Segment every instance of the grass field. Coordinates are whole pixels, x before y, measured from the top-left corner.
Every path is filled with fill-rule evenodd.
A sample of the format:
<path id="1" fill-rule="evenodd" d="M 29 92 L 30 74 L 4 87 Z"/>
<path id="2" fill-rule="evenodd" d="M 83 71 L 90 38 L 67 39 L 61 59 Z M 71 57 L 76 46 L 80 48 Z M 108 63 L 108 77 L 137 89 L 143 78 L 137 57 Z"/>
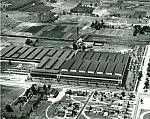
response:
<path id="1" fill-rule="evenodd" d="M 2 61 L 1 60 L 0 65 L 2 69 L 1 71 L 3 72 L 4 71 L 10 71 L 8 70 L 12 71 L 10 70 L 14 71 L 13 70 L 17 71 L 20 70 L 24 70 L 29 71 L 27 70 L 32 69 L 36 66 L 34 64 L 22 63 L 15 62 L 11 62 L 11 66 L 8 62 Z M 18 65 L 19 67 L 17 67 Z M 20 65 L 21 66 L 19 66 L 19 65 Z"/>
<path id="2" fill-rule="evenodd" d="M 143 118 L 144 119 L 149 119 L 150 115 L 150 113 L 146 114 L 145 114 Z"/>
<path id="3" fill-rule="evenodd" d="M 51 104 L 51 102 L 45 101 L 41 101 L 37 108 L 32 112 L 36 115 L 32 116 L 32 113 L 29 118 L 30 119 L 36 119 L 34 118 L 43 119 L 47 119 L 46 116 L 46 111 L 47 107 Z"/>
<path id="4" fill-rule="evenodd" d="M 81 116 L 80 115 L 79 119 L 87 119 L 82 113 Z"/>
<path id="5" fill-rule="evenodd" d="M 12 65 L 8 65 L 10 64 L 7 62 L 0 62 L 1 70 L 1 71 L 5 71 L 9 68 L 12 67 L 17 67 L 18 65 L 18 63 L 12 63 Z"/>
<path id="6" fill-rule="evenodd" d="M 43 30 L 45 31 L 41 31 L 43 32 L 38 36 L 50 38 L 63 38 L 64 35 L 65 38 L 70 36 L 68 36 L 69 34 L 67 33 L 73 32 L 74 27 L 72 26 L 60 25 L 58 25 L 56 26 L 49 31 Z"/>
<path id="7" fill-rule="evenodd" d="M 122 29 L 100 29 L 102 30 L 97 30 L 95 33 L 95 35 L 100 35 L 113 36 L 127 36 L 131 35 L 132 37 L 133 31 L 134 30 Z"/>
<path id="8" fill-rule="evenodd" d="M 11 29 L 15 27 L 19 24 L 21 23 L 7 16 L 5 13 L 1 12 L 1 17 L 0 22 L 1 24 L 0 25 L 1 31 L 5 29 Z"/>
<path id="9" fill-rule="evenodd" d="M 87 99 L 87 97 L 79 96 L 75 97 L 71 97 L 75 100 L 81 102 L 82 101 L 86 101 Z"/>
<path id="10" fill-rule="evenodd" d="M 69 98 L 65 96 L 60 100 L 61 101 L 56 102 L 53 104 L 51 106 L 48 111 L 48 117 L 52 118 L 56 118 L 54 117 L 57 116 L 57 112 L 60 106 L 61 107 L 66 107 L 68 103 L 72 103 L 73 101 Z"/>
<path id="11" fill-rule="evenodd" d="M 30 12 L 38 12 L 36 13 L 40 12 L 44 12 L 52 10 L 54 7 L 50 6 L 46 6 L 42 3 L 38 4 L 34 4 L 36 5 L 30 4 L 24 7 L 19 9 L 19 11 Z"/>
<path id="12" fill-rule="evenodd" d="M 24 89 L 24 88 L 10 86 L 0 85 L 1 89 L 1 96 L 0 94 L 1 98 L 1 104 L 0 108 L 1 106 L 0 110 L 2 110 L 2 113 L 4 108 L 5 108 L 6 104 L 10 104 L 19 96 L 23 93 Z"/>

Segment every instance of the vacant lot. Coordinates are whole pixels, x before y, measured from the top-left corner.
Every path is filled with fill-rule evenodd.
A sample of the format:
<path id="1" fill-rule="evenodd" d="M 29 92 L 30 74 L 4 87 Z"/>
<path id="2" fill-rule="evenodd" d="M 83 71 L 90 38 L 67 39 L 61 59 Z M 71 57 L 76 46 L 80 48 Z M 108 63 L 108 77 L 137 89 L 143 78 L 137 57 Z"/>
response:
<path id="1" fill-rule="evenodd" d="M 23 93 L 24 89 L 24 88 L 10 86 L 0 85 L 1 89 L 1 96 L 0 94 L 1 98 L 1 106 L 0 110 L 3 110 L 4 109 L 6 104 L 10 104 L 19 96 Z"/>

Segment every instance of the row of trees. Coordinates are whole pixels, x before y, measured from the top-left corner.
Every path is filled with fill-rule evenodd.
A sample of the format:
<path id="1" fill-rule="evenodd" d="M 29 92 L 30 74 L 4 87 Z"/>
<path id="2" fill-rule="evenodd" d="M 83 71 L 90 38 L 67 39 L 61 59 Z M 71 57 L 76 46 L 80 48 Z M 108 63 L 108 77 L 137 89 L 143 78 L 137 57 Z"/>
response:
<path id="1" fill-rule="evenodd" d="M 149 89 L 149 85 L 150 83 L 148 78 L 146 78 L 146 80 L 144 84 L 144 88 L 142 89 L 147 89 L 145 90 Z"/>
<path id="2" fill-rule="evenodd" d="M 150 63 L 148 63 L 147 74 L 148 77 L 150 77 Z"/>
<path id="3" fill-rule="evenodd" d="M 110 29 L 114 29 L 116 27 L 113 25 L 106 25 L 104 21 L 102 19 L 101 22 L 97 21 L 92 22 L 91 27 L 91 28 L 95 28 L 97 30 L 101 30 L 99 29 L 103 28 L 106 29 L 104 28 Z M 120 28 L 119 26 L 118 28 Z"/>
<path id="4" fill-rule="evenodd" d="M 55 13 L 54 13 L 50 11 L 49 11 L 45 13 L 38 13 L 39 22 L 46 23 L 52 23 L 59 18 L 58 17 Z"/>
<path id="5" fill-rule="evenodd" d="M 32 86 L 30 88 L 26 90 L 25 95 L 27 98 L 28 100 L 30 96 L 30 94 L 37 95 L 35 94 L 39 93 L 40 88 L 35 84 L 32 84 Z M 50 88 L 51 90 L 51 85 L 49 85 L 46 87 L 45 83 L 43 86 L 43 94 L 47 94 L 47 92 Z"/>
<path id="6" fill-rule="evenodd" d="M 85 4 L 83 7 L 82 3 L 79 3 L 77 6 L 70 10 L 70 12 L 77 13 L 85 13 L 92 14 L 92 11 L 93 13 L 94 8 L 86 6 Z"/>
<path id="7" fill-rule="evenodd" d="M 133 36 L 136 36 L 138 34 L 145 34 L 145 32 L 149 32 L 150 31 L 150 27 L 148 26 L 143 26 L 143 27 L 139 25 L 136 25 L 132 28 L 134 28 Z"/>
<path id="8" fill-rule="evenodd" d="M 92 22 L 91 27 L 91 28 L 95 28 L 96 30 L 100 30 L 102 28 L 107 28 L 107 26 L 106 26 L 104 21 L 102 20 L 100 21 L 102 22 L 100 22 L 96 20 L 97 21 Z"/>

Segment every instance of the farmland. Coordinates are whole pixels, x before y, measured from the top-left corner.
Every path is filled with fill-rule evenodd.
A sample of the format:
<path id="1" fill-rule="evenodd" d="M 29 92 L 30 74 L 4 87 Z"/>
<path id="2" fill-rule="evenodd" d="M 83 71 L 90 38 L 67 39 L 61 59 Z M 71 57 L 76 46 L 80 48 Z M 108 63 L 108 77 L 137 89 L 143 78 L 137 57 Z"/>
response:
<path id="1" fill-rule="evenodd" d="M 40 25 L 42 26 L 33 26 L 29 28 L 26 30 L 25 31 L 25 32 L 34 33 L 34 34 L 38 32 L 43 28 L 46 26 L 44 25 Z"/>

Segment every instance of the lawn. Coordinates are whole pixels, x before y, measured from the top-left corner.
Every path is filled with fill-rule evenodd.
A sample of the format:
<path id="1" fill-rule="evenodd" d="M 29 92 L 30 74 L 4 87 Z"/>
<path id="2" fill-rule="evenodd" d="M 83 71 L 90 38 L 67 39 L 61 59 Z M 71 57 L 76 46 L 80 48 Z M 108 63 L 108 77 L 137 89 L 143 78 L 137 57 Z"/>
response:
<path id="1" fill-rule="evenodd" d="M 135 11 L 134 16 L 133 14 L 133 18 L 139 18 L 139 16 L 144 17 L 146 16 L 146 11 Z"/>
<path id="2" fill-rule="evenodd" d="M 82 113 L 79 118 L 80 119 L 87 119 Z"/>
<path id="3" fill-rule="evenodd" d="M 95 113 L 87 111 L 85 111 L 85 113 L 89 118 L 90 116 L 90 119 L 96 118 L 99 119 L 105 119 L 105 118 L 102 113 Z M 107 119 L 113 119 L 111 118 L 107 116 Z"/>
<path id="4" fill-rule="evenodd" d="M 11 62 L 11 66 L 8 62 L 3 61 L 1 63 L 0 61 L 1 71 L 1 72 L 8 71 L 16 71 L 23 70 L 28 71 L 29 69 L 33 69 L 35 66 L 35 64 L 21 63 L 15 62 Z"/>
<path id="5" fill-rule="evenodd" d="M 16 21 L 13 19 L 7 16 L 5 13 L 1 12 L 1 17 L 0 21 L 1 25 L 0 23 L 1 33 L 2 31 L 2 30 L 6 29 L 10 29 L 15 28 L 18 24 L 19 26 L 20 22 Z"/>
<path id="6" fill-rule="evenodd" d="M 23 93 L 24 89 L 24 88 L 10 86 L 0 85 L 1 89 L 1 96 L 0 94 L 1 98 L 1 106 L 0 110 L 3 110 L 6 105 L 6 104 L 10 104 L 19 96 Z"/>
<path id="7" fill-rule="evenodd" d="M 10 65 L 8 62 L 0 62 L 1 70 L 1 71 L 5 71 L 10 68 L 13 67 L 17 67 L 18 65 L 18 63 L 14 62 Z"/>
<path id="8" fill-rule="evenodd" d="M 150 113 L 148 113 L 144 115 L 143 119 L 149 119 L 150 117 Z"/>
<path id="9" fill-rule="evenodd" d="M 33 112 L 35 114 L 33 117 L 32 113 L 29 118 L 30 119 L 36 119 L 34 118 L 43 119 L 47 119 L 46 116 L 46 111 L 47 107 L 51 104 L 51 102 L 45 101 L 44 100 L 40 102 L 38 106 Z"/>
<path id="10" fill-rule="evenodd" d="M 72 97 L 74 100 L 82 102 L 80 101 L 86 101 L 87 99 L 87 97 L 83 96 L 79 96 L 75 97 Z"/>
<path id="11" fill-rule="evenodd" d="M 65 106 L 65 108 L 67 104 L 73 102 L 71 99 L 65 96 L 61 99 L 61 100 L 52 104 L 48 110 L 48 117 L 53 118 L 56 116 L 57 116 L 57 112 L 59 108 L 59 106 Z"/>
<path id="12" fill-rule="evenodd" d="M 73 117 L 77 116 L 78 113 L 82 106 L 80 103 L 73 101 L 70 97 L 65 95 L 61 100 L 52 104 L 48 110 L 48 117 L 51 118 L 55 118 L 59 115 L 60 118 L 61 116 L 61 118 L 65 116 L 64 115 L 65 113 L 66 115 L 66 116 L 70 118 L 75 118 Z M 69 113 L 67 112 L 70 112 L 73 108 L 74 109 L 77 111 L 76 112 L 76 114 L 72 115 Z M 60 113 L 60 111 L 64 113 L 63 116 L 62 114 L 60 117 L 59 113 Z M 76 109 L 74 108 L 76 107 L 75 106 L 79 105 L 77 106 L 79 106 L 77 110 L 77 108 Z"/>

